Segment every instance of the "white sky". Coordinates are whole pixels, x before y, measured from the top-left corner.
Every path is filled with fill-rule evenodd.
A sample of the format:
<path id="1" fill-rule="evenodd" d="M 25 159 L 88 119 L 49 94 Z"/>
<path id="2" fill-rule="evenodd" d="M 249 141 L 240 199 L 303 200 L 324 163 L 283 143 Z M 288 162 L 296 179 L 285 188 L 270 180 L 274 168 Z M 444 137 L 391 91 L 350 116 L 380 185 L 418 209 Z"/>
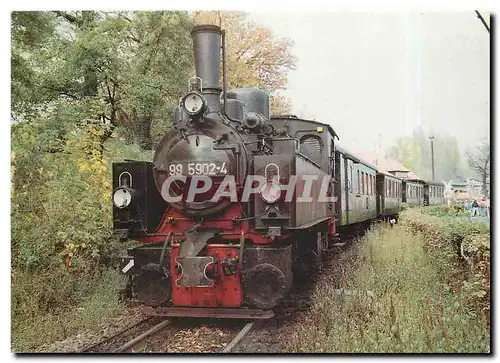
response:
<path id="1" fill-rule="evenodd" d="M 270 28 L 277 36 L 291 38 L 294 43 L 293 52 L 298 58 L 297 69 L 289 73 L 289 88 L 282 93 L 291 98 L 294 114 L 314 117 L 319 121 L 330 123 L 339 135 L 343 144 L 356 150 L 371 151 L 381 144 L 382 150 L 391 145 L 394 138 L 410 133 L 416 125 L 421 124 L 427 134 L 444 130 L 456 137 L 462 149 L 489 135 L 490 81 L 490 54 L 489 35 L 473 11 L 459 12 L 392 13 L 379 11 L 371 13 L 353 12 L 256 12 L 250 13 L 250 20 Z"/>

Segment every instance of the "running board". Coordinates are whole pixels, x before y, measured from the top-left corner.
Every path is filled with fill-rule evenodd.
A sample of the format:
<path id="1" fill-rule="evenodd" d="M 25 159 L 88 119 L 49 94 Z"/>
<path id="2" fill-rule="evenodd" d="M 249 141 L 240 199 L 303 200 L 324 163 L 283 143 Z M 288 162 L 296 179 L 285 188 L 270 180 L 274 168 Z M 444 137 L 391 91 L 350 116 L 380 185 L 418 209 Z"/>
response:
<path id="1" fill-rule="evenodd" d="M 143 313 L 148 316 L 175 317 L 215 318 L 244 319 L 268 319 L 274 317 L 274 312 L 271 310 L 249 309 L 239 308 L 203 308 L 181 307 L 159 307 L 155 308 L 148 306 L 143 306 L 142 309 Z"/>

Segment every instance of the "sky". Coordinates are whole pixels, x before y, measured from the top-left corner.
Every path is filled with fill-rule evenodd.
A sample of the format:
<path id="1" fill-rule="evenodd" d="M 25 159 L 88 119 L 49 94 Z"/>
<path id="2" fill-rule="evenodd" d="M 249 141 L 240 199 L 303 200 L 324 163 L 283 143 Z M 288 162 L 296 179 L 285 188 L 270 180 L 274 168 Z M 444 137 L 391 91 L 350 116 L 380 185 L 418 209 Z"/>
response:
<path id="1" fill-rule="evenodd" d="M 397 137 L 411 134 L 414 128 L 420 124 L 427 136 L 445 132 L 456 137 L 462 151 L 477 144 L 481 138 L 490 136 L 490 39 L 488 33 L 474 12 L 380 12 L 363 12 L 250 12 L 249 20 L 271 29 L 276 36 L 290 38 L 294 44 L 292 51 L 298 59 L 297 68 L 289 73 L 287 90 L 280 92 L 291 99 L 294 115 L 313 117 L 318 121 L 330 124 L 339 135 L 342 145 L 358 151 L 385 151 Z"/>

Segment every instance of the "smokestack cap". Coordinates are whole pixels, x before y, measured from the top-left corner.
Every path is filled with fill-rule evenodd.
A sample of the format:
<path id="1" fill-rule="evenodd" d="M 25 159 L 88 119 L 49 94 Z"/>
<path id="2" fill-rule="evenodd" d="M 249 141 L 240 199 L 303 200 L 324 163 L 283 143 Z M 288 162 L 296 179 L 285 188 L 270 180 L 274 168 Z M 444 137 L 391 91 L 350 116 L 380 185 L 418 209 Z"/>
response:
<path id="1" fill-rule="evenodd" d="M 191 36 L 198 32 L 211 32 L 219 34 L 223 33 L 220 27 L 215 25 L 213 25 L 205 24 L 203 25 L 194 26 L 191 31 Z"/>

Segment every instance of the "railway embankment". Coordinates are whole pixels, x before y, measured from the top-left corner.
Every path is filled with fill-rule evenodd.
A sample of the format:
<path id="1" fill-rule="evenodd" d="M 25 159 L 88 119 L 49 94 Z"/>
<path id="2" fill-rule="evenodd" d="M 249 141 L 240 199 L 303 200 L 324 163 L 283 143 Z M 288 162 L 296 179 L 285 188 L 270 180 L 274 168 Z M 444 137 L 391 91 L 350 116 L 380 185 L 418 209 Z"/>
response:
<path id="1" fill-rule="evenodd" d="M 312 306 L 303 323 L 292 336 L 286 350 L 290 352 L 428 352 L 485 353 L 490 351 L 490 234 L 489 225 L 464 219 L 456 210 L 445 207 L 427 207 L 407 210 L 401 214 L 400 223 L 392 228 L 385 224 L 374 225 L 359 242 L 356 254 L 338 276 L 326 276 L 316 287 L 312 300 Z"/>

